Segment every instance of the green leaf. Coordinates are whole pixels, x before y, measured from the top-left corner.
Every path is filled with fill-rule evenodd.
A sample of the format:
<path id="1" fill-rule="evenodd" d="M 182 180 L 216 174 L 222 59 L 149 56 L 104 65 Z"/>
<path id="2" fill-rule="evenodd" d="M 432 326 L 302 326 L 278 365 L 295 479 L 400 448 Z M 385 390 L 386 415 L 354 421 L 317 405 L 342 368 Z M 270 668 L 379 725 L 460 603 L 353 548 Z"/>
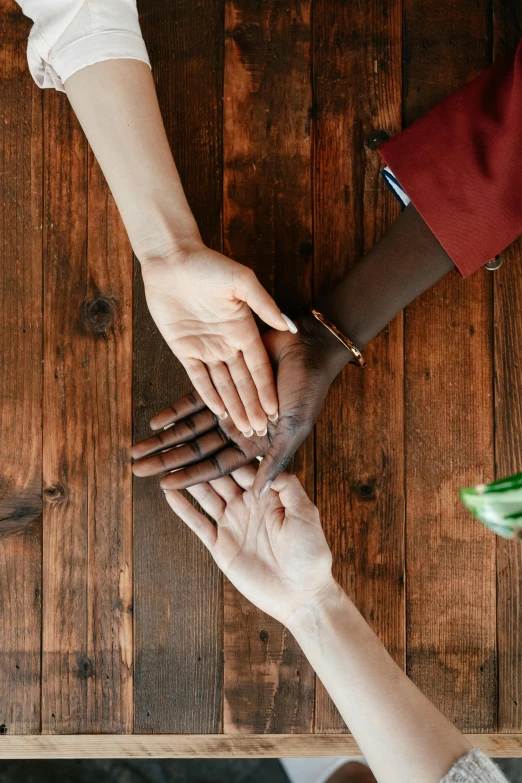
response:
<path id="1" fill-rule="evenodd" d="M 522 472 L 509 477 L 487 484 L 481 484 L 474 487 L 460 490 L 460 497 L 465 506 L 481 521 L 491 530 L 502 537 L 522 540 Z"/>

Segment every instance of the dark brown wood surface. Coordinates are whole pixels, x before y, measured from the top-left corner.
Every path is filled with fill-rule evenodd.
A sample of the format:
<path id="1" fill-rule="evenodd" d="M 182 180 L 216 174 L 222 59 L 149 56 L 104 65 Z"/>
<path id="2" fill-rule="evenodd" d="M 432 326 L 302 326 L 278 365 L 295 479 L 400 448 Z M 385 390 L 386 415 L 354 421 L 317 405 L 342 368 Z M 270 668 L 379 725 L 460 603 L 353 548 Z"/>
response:
<path id="1" fill-rule="evenodd" d="M 47 92 L 44 103 L 44 305 L 43 458 L 44 500 L 42 678 L 42 733 L 130 732 L 133 718 L 132 557 L 131 476 L 128 457 L 131 440 L 132 401 L 131 386 L 132 352 L 131 330 L 132 256 L 117 213 L 81 130 L 63 94 Z"/>
<path id="2" fill-rule="evenodd" d="M 36 733 L 40 728 L 41 549 L 42 473 L 42 162 L 42 95 L 27 74 L 26 43 L 30 26 L 13 3 L 0 2 L 0 203 L 0 576 L 0 723 L 19 733 Z"/>
<path id="3" fill-rule="evenodd" d="M 200 744 L 187 737 L 183 753 L 244 751 L 274 756 L 276 745 L 236 735 L 343 734 L 347 729 L 290 634 L 243 599 L 221 576 L 201 544 L 169 510 L 155 479 L 130 480 L 130 442 L 148 434 L 148 418 L 190 387 L 148 315 L 139 273 L 108 190 L 64 95 L 38 91 L 28 72 L 24 55 L 29 26 L 12 0 L 0 0 L 0 293 L 0 734 L 229 734 L 236 745 Z M 481 270 L 464 283 L 455 273 L 413 304 L 366 349 L 371 371 L 348 368 L 334 384 L 315 430 L 293 464 L 318 506 L 334 553 L 336 575 L 401 666 L 458 727 L 506 747 L 508 734 L 522 735 L 522 548 L 495 538 L 459 506 L 457 488 L 521 469 L 521 243 L 514 243 L 498 273 Z M 514 45 L 521 35 L 522 17 L 514 0 L 456 4 L 448 0 L 389 0 L 355 4 L 333 0 L 203 0 L 140 0 L 139 9 L 169 140 L 205 242 L 253 268 L 291 316 L 318 292 L 334 284 L 377 240 L 398 215 L 398 205 L 382 184 L 376 140 L 398 131 Z M 325 736 L 317 738 L 318 754 L 330 747 Z M 294 747 L 287 735 L 280 749 Z"/>
<path id="4" fill-rule="evenodd" d="M 141 479 L 134 482 L 135 628 L 136 672 L 135 683 L 135 730 L 140 732 L 211 733 L 222 730 L 223 635 L 222 578 L 200 541 L 172 514 L 155 479 Z M 222 248 L 222 179 L 223 3 L 219 0 L 197 3 L 190 0 L 175 2 L 148 0 L 140 3 L 143 32 L 149 47 L 158 93 L 168 135 L 185 189 L 205 242 L 217 250 Z M 150 434 L 148 423 L 153 414 L 191 389 L 183 370 L 167 348 L 148 313 L 139 271 L 136 267 L 134 315 L 134 439 Z"/>
<path id="5" fill-rule="evenodd" d="M 348 366 L 332 386 L 316 427 L 316 500 L 334 557 L 334 573 L 401 666 L 405 662 L 404 596 L 404 487 L 403 360 L 402 316 L 398 317 L 366 350 L 371 372 L 365 373 Z M 379 1 L 355 5 L 322 0 L 314 4 L 314 83 L 316 120 L 314 154 L 314 273 L 316 294 L 335 285 L 399 214 L 397 204 L 390 197 L 379 174 L 379 156 L 369 138 L 384 128 L 391 134 L 400 130 L 401 84 L 401 3 L 387 3 L 386 14 Z M 318 685 L 315 725 L 317 733 L 346 731 L 345 725 L 321 684 Z"/>
<path id="6" fill-rule="evenodd" d="M 310 2 L 306 0 L 291 3 L 281 0 L 258 4 L 243 0 L 230 0 L 226 4 L 225 30 L 226 40 L 224 111 L 224 213 L 225 249 L 230 256 L 254 268 L 263 283 L 276 297 L 284 312 L 298 313 L 311 298 L 312 271 L 311 120 L 312 94 L 310 80 Z M 229 732 L 308 732 L 313 728 L 315 676 L 293 638 L 279 623 L 255 609 L 226 580 L 224 652 L 225 656 L 224 731 Z M 309 437 L 293 467 L 313 494 L 313 439 Z"/>
<path id="7" fill-rule="evenodd" d="M 463 730 L 495 731 L 497 702 L 495 574 L 495 536 L 473 522 L 458 500 L 457 488 L 494 479 L 492 368 L 492 275 L 483 268 L 464 283 L 454 272 L 405 310 L 405 416 L 406 498 L 407 672 L 443 712 Z M 404 7 L 404 123 L 409 125 L 429 107 L 484 69 L 490 62 L 488 6 L 484 1 L 471 5 L 437 1 L 420 3 L 406 0 Z"/>

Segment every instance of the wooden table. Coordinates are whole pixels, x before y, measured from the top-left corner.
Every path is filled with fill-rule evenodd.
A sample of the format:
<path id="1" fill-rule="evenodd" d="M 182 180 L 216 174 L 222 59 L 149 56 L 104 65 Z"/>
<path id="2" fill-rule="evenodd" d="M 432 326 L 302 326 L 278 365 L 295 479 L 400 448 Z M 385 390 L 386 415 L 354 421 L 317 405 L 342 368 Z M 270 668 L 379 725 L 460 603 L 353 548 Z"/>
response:
<path id="1" fill-rule="evenodd" d="M 28 73 L 24 56 L 29 25 L 11 0 L 0 0 L 1 150 L 0 525 L 21 531 L 0 540 L 0 735 L 0 756 L 119 755 L 304 755 L 352 753 L 354 745 L 334 707 L 290 634 L 251 606 L 223 579 L 198 541 L 169 511 L 155 479 L 131 481 L 130 442 L 147 434 L 149 416 L 188 389 L 183 373 L 161 340 L 146 310 L 140 276 L 104 181 L 64 95 L 37 89 Z M 479 746 L 496 755 L 522 755 L 522 548 L 492 536 L 459 505 L 457 488 L 521 469 L 522 395 L 521 244 L 506 251 L 499 272 L 480 271 L 464 283 L 454 274 L 409 307 L 368 348 L 369 371 L 348 370 L 333 385 L 315 431 L 296 457 L 295 469 L 319 507 L 335 561 L 335 573 L 393 655 L 425 693 Z M 168 133 L 184 184 L 206 242 L 252 267 L 288 313 L 296 312 L 314 293 L 338 280 L 397 218 L 399 208 L 379 177 L 378 139 L 407 125 L 446 94 L 480 72 L 522 35 L 517 2 L 431 0 L 375 0 L 359 3 L 337 0 L 200 0 L 141 0 L 142 23 Z"/>

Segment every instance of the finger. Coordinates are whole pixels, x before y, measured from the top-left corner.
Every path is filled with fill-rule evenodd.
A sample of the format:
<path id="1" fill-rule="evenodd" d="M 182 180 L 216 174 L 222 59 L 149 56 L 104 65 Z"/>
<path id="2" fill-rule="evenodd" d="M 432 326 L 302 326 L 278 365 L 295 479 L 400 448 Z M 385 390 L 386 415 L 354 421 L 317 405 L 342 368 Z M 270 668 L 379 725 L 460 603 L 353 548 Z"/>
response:
<path id="1" fill-rule="evenodd" d="M 234 471 L 231 475 L 236 482 L 242 489 L 247 490 L 253 486 L 257 471 L 254 465 L 248 464 Z"/>
<path id="2" fill-rule="evenodd" d="M 164 429 L 174 423 L 205 408 L 206 405 L 199 394 L 193 391 L 158 413 L 150 420 L 150 427 L 154 430 Z"/>
<path id="3" fill-rule="evenodd" d="M 264 436 L 267 431 L 267 417 L 260 403 L 258 392 L 251 374 L 241 353 L 236 358 L 228 363 L 228 368 L 231 376 L 243 405 L 251 427 L 254 429 L 259 436 Z"/>
<path id="4" fill-rule="evenodd" d="M 260 464 L 253 488 L 255 493 L 260 496 L 269 490 L 271 484 L 279 474 L 285 470 L 299 447 L 309 432 L 305 427 L 295 424 L 293 418 L 284 416 L 279 419 L 271 445 Z"/>
<path id="5" fill-rule="evenodd" d="M 211 551 L 217 539 L 217 531 L 213 524 L 191 504 L 189 500 L 183 496 L 180 492 L 174 491 L 170 491 L 165 493 L 166 500 L 172 509 L 201 540 L 206 547 Z"/>
<path id="6" fill-rule="evenodd" d="M 282 472 L 273 482 L 271 489 L 279 494 L 280 501 L 284 507 L 290 510 L 297 507 L 303 507 L 303 505 L 314 506 L 298 478 L 293 474 Z"/>
<path id="7" fill-rule="evenodd" d="M 237 276 L 236 283 L 236 294 L 238 298 L 246 302 L 251 309 L 267 324 L 279 330 L 297 332 L 297 328 L 290 319 L 282 314 L 279 308 L 273 299 L 261 284 L 253 271 L 247 267 L 243 267 Z"/>
<path id="8" fill-rule="evenodd" d="M 227 410 L 234 423 L 239 430 L 248 437 L 254 434 L 244 407 L 226 364 L 220 362 L 214 365 L 209 365 L 210 376 L 216 388 L 218 388 Z"/>
<path id="9" fill-rule="evenodd" d="M 165 430 L 161 430 L 156 434 L 132 446 L 130 455 L 135 459 L 140 459 L 191 440 L 217 427 L 218 419 L 206 406 L 203 411 L 187 417 L 169 427 Z"/>
<path id="10" fill-rule="evenodd" d="M 186 466 L 205 459 L 219 451 L 228 445 L 229 441 L 227 437 L 220 429 L 216 429 L 182 445 L 137 461 L 132 467 L 134 475 L 139 477 L 152 476 L 167 471 L 177 470 Z"/>
<path id="11" fill-rule="evenodd" d="M 188 492 L 194 497 L 204 511 L 217 521 L 222 517 L 226 507 L 226 503 L 223 499 L 212 487 L 209 483 L 205 482 L 188 488 Z"/>
<path id="12" fill-rule="evenodd" d="M 186 488 L 202 482 L 214 480 L 231 473 L 249 462 L 250 458 L 235 446 L 231 446 L 209 458 L 165 476 L 161 480 L 160 485 L 162 489 L 179 489 Z"/>
<path id="13" fill-rule="evenodd" d="M 186 360 L 182 362 L 189 377 L 195 388 L 207 406 L 217 415 L 223 417 L 227 411 L 225 403 L 213 384 L 213 382 L 206 367 L 202 362 L 195 360 Z"/>
<path id="14" fill-rule="evenodd" d="M 231 476 L 225 476 L 225 477 L 210 481 L 212 487 L 223 500 L 227 503 L 231 502 L 242 495 L 243 491 L 242 489 Z"/>
<path id="15" fill-rule="evenodd" d="M 256 388 L 260 403 L 265 413 L 273 420 L 277 414 L 278 408 L 278 401 L 273 370 L 265 348 L 261 339 L 257 338 L 253 343 L 243 348 L 243 352 L 244 360 L 252 378 Z"/>

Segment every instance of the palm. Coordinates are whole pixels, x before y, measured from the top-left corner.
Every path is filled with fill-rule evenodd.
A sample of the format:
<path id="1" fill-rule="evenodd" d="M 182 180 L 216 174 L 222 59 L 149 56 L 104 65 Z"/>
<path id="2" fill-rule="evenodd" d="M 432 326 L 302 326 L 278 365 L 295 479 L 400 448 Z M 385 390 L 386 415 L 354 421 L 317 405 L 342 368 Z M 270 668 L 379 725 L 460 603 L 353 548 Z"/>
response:
<path id="1" fill-rule="evenodd" d="M 170 505 L 202 539 L 219 567 L 240 592 L 263 611 L 285 623 L 291 613 L 308 601 L 314 599 L 331 580 L 332 557 L 321 527 L 318 511 L 310 500 L 296 477 L 283 473 L 274 484 L 274 489 L 263 498 L 259 498 L 251 491 L 256 472 L 252 466 L 247 466 L 228 476 L 212 482 L 192 486 L 189 491 L 208 515 L 216 521 L 216 527 L 178 492 L 167 492 L 166 497 Z"/>
<path id="2" fill-rule="evenodd" d="M 272 369 L 253 316 L 252 310 L 267 323 L 277 329 L 287 330 L 289 326 L 273 300 L 250 269 L 201 244 L 184 253 L 149 260 L 142 265 L 146 299 L 152 316 L 166 342 L 185 368 L 194 386 L 208 407 L 218 416 L 228 412 L 240 431 L 264 431 L 268 417 L 276 413 L 278 405 Z"/>
<path id="3" fill-rule="evenodd" d="M 235 295 L 234 277 L 236 264 L 220 254 L 206 248 L 191 254 L 189 258 L 177 267 L 174 274 L 162 264 L 151 263 L 144 270 L 145 293 L 150 311 L 161 333 L 171 349 L 183 364 L 191 360 L 199 360 L 206 364 L 219 361 L 227 362 L 259 337 L 258 331 L 249 307 Z"/>
<path id="4" fill-rule="evenodd" d="M 282 620 L 282 605 L 288 608 L 289 598 L 301 602 L 311 593 L 315 593 L 324 580 L 324 571 L 318 564 L 318 554 L 325 545 L 324 538 L 315 509 L 312 505 L 298 512 L 286 512 L 276 494 L 272 493 L 267 503 L 263 504 L 250 492 L 228 504 L 224 517 L 218 521 L 218 537 L 212 553 L 217 564 L 239 591 L 252 601 L 258 600 L 258 595 L 262 594 L 262 610 Z M 329 561 L 327 556 L 326 565 L 328 570 Z"/>

